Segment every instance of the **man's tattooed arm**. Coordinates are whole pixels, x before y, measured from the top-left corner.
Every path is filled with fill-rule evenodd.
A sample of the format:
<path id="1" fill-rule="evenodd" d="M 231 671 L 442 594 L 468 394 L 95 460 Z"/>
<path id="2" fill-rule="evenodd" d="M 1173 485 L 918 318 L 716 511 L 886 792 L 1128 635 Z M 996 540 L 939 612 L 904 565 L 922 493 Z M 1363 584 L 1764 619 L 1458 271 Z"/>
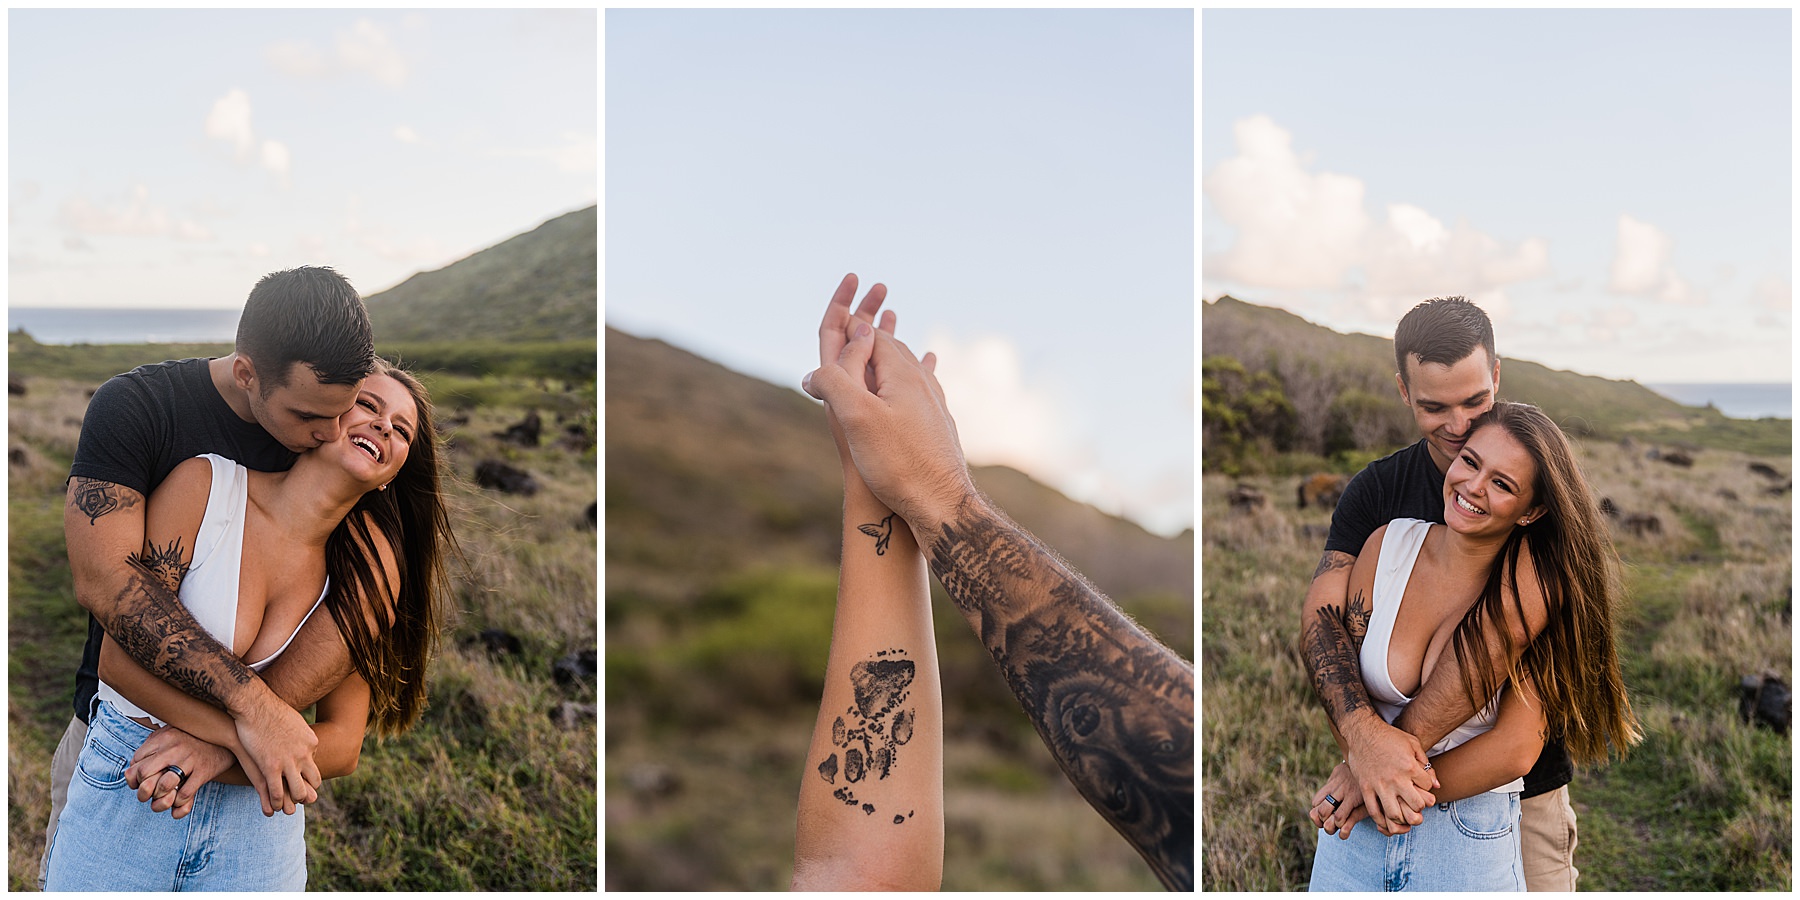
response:
<path id="1" fill-rule="evenodd" d="M 1178 890 L 1193 890 L 1194 676 L 1192 665 L 1140 628 L 1055 553 L 979 497 L 969 495 L 933 534 L 922 535 L 931 569 L 991 655 L 1048 749 L 1077 790 L 1145 859 L 1165 886 Z"/>
<path id="2" fill-rule="evenodd" d="M 1345 602 L 1318 601 L 1310 597 L 1303 627 L 1303 656 L 1312 674 L 1313 686 L 1334 726 L 1341 728 L 1352 713 L 1373 709 L 1362 678 L 1358 657 L 1369 619 L 1369 605 L 1362 593 Z M 1337 576 L 1323 584 L 1347 586 L 1350 571 L 1357 558 L 1339 551 L 1326 551 L 1313 577 L 1315 589 L 1325 576 Z"/>
<path id="3" fill-rule="evenodd" d="M 88 478 L 72 477 L 66 492 L 65 533 L 79 601 L 92 613 L 110 639 L 148 671 L 193 696 L 225 709 L 235 690 L 254 678 L 248 667 L 200 626 L 174 593 L 186 571 L 178 539 L 160 546 L 144 542 L 145 503 L 141 493 L 112 483 Z"/>

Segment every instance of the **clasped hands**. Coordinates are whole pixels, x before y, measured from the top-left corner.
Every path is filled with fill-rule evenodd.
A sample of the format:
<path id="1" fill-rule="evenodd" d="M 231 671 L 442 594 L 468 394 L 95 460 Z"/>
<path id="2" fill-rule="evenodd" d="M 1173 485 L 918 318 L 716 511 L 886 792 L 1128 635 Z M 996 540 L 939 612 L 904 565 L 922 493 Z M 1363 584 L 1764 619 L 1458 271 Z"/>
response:
<path id="1" fill-rule="evenodd" d="M 1346 759 L 1332 771 L 1326 782 L 1313 796 L 1308 816 L 1315 826 L 1346 840 L 1357 822 L 1370 817 L 1381 834 L 1390 836 L 1404 833 L 1422 821 L 1422 809 L 1437 802 L 1432 792 L 1441 786 L 1423 748 L 1415 737 L 1372 716 L 1359 727 L 1345 726 Z"/>
<path id="2" fill-rule="evenodd" d="M 150 734 L 136 751 L 124 774 L 127 785 L 136 790 L 139 801 L 150 803 L 153 812 L 170 812 L 175 819 L 182 819 L 191 812 L 194 800 L 202 787 L 232 770 L 234 763 L 241 767 L 245 779 L 261 793 L 265 816 L 279 811 L 291 815 L 297 805 L 316 801 L 320 779 L 309 749 L 302 757 L 305 771 L 284 788 L 283 802 L 271 803 L 261 770 L 248 752 L 240 757 L 230 749 L 211 743 L 170 725 L 165 725 Z"/>
<path id="3" fill-rule="evenodd" d="M 935 374 L 935 356 L 928 352 L 922 360 L 894 336 L 896 314 L 879 310 L 886 297 L 885 285 L 873 285 L 853 313 L 851 308 L 858 282 L 853 273 L 841 281 L 819 326 L 820 367 L 803 377 L 802 389 L 826 404 L 840 452 L 854 467 L 873 494 L 916 528 L 936 528 L 965 497 L 974 493 L 953 421 Z"/>

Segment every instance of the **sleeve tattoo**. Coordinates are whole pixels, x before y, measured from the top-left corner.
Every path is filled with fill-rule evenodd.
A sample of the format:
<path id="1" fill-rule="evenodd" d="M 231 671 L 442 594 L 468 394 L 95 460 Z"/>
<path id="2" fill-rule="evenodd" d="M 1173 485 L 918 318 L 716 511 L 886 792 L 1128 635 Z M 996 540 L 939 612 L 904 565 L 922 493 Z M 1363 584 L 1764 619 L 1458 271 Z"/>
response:
<path id="1" fill-rule="evenodd" d="M 1312 671 L 1314 688 L 1332 721 L 1340 726 L 1347 714 L 1372 706 L 1362 677 L 1358 658 L 1371 616 L 1371 603 L 1362 591 L 1356 591 L 1344 605 L 1329 604 L 1319 609 L 1311 620 L 1305 623 L 1304 644 L 1307 662 Z M 1314 579 L 1328 571 L 1353 566 L 1355 558 L 1340 552 L 1327 551 L 1314 575 Z"/>
<path id="2" fill-rule="evenodd" d="M 966 501 L 933 541 L 928 554 L 932 571 L 983 642 L 1048 749 L 1083 797 L 1139 851 L 1165 886 L 1183 891 L 1193 889 L 1193 689 L 1193 667 L 1142 630 L 1049 549 L 1016 525 Z"/>

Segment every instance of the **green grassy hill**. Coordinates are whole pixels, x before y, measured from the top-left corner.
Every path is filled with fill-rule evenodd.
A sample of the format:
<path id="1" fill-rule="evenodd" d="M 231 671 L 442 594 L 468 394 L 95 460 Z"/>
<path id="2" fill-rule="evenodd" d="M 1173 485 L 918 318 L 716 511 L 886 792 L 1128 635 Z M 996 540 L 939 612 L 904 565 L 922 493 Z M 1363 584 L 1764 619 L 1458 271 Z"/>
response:
<path id="1" fill-rule="evenodd" d="M 1356 426 L 1361 435 L 1337 434 L 1338 446 L 1354 443 L 1362 450 L 1385 452 L 1417 438 L 1410 417 L 1396 396 L 1392 340 L 1369 335 L 1337 333 L 1287 312 L 1225 296 L 1202 307 L 1202 365 L 1231 356 L 1250 373 L 1269 372 L 1279 381 L 1294 411 L 1294 449 L 1319 456 L 1330 455 L 1333 425 Z M 1682 406 L 1636 383 L 1588 376 L 1507 357 L 1501 352 L 1501 398 L 1537 404 L 1573 435 L 1742 451 L 1755 454 L 1784 455 L 1792 451 L 1789 419 L 1742 420 L 1729 418 L 1715 409 Z M 1500 334 L 1499 347 L 1504 352 L 1505 336 Z"/>
<path id="2" fill-rule="evenodd" d="M 418 273 L 393 288 L 365 298 L 375 332 L 383 342 L 501 341 L 506 342 L 538 342 L 593 339 L 597 325 L 597 208 L 592 206 L 551 219 L 531 230 L 437 270 Z"/>
<path id="3" fill-rule="evenodd" d="M 835 600 L 842 483 L 823 408 L 796 390 L 759 381 L 665 344 L 606 329 L 606 335 L 606 861 L 609 890 L 784 889 L 791 873 L 795 800 L 823 678 Z M 946 716 L 946 889 L 1158 889 L 1137 855 L 1067 784 L 974 635 L 934 584 L 934 610 Z M 1063 555 L 1133 616 L 1191 659 L 1193 651 L 1193 534 L 1167 539 L 1067 498 L 1009 468 L 977 468 L 974 479 L 1007 512 Z"/>

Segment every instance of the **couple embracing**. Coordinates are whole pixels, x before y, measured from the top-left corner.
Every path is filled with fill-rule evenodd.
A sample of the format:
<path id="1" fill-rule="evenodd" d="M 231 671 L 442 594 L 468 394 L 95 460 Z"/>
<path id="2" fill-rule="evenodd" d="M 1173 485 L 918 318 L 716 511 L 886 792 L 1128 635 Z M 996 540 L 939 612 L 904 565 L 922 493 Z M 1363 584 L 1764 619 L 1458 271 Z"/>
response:
<path id="1" fill-rule="evenodd" d="M 1479 308 L 1460 297 L 1426 300 L 1403 317 L 1394 338 L 1399 392 L 1423 434 L 1420 442 L 1369 465 L 1351 481 L 1336 507 L 1324 555 L 1304 601 L 1302 651 L 1344 759 L 1312 799 L 1309 817 L 1319 829 L 1310 888 L 1325 890 L 1574 890 L 1575 817 L 1567 793 L 1573 762 L 1598 763 L 1638 742 L 1641 734 L 1622 683 L 1615 647 L 1615 622 L 1621 602 L 1617 555 L 1594 496 L 1560 428 L 1537 407 L 1497 400 L 1500 370 L 1490 321 Z"/>
<path id="2" fill-rule="evenodd" d="M 302 890 L 306 883 L 304 805 L 315 801 L 321 780 L 354 771 L 367 728 L 393 734 L 414 725 L 425 704 L 426 666 L 436 641 L 445 586 L 443 555 L 453 549 L 430 401 L 417 379 L 375 357 L 367 310 L 347 280 L 329 268 L 305 267 L 268 274 L 245 303 L 232 356 L 150 364 L 110 379 L 91 397 L 66 487 L 65 534 L 77 600 L 91 615 L 70 722 L 52 764 L 52 804 L 39 885 L 50 890 Z M 310 726 L 300 711 L 315 707 Z"/>

